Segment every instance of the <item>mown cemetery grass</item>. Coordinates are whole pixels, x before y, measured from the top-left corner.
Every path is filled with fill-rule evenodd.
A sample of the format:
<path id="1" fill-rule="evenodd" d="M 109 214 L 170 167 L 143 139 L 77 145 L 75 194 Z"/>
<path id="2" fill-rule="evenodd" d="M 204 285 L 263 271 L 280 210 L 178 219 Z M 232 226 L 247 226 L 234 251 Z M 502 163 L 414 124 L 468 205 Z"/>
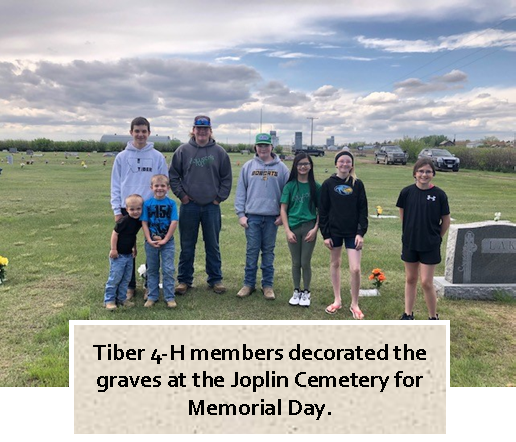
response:
<path id="1" fill-rule="evenodd" d="M 177 298 L 179 308 L 168 311 L 161 301 L 152 309 L 143 309 L 142 280 L 138 280 L 137 307 L 108 312 L 102 306 L 103 292 L 108 272 L 109 237 L 114 224 L 109 202 L 112 158 L 105 158 L 100 154 L 81 154 L 79 159 L 53 153 L 33 158 L 34 164 L 21 167 L 22 154 L 14 154 L 14 165 L 7 165 L 2 152 L 0 183 L 0 255 L 8 257 L 7 280 L 0 288 L 0 386 L 68 386 L 68 319 L 136 320 L 353 320 L 345 308 L 332 317 L 323 310 L 333 300 L 329 274 L 329 255 L 319 236 L 313 258 L 312 304 L 310 308 L 292 307 L 287 304 L 292 291 L 289 254 L 283 229 L 279 229 L 276 250 L 275 302 L 266 301 L 259 292 L 243 300 L 234 296 L 242 285 L 245 254 L 245 235 L 234 214 L 233 201 L 238 174 L 248 155 L 231 154 L 235 183 L 230 199 L 222 205 L 223 225 L 221 236 L 224 282 L 228 289 L 225 295 L 216 295 L 208 289 L 205 280 L 203 242 L 199 240 L 195 265 L 195 287 L 185 296 Z M 506 386 L 516 379 L 515 329 L 516 311 L 514 301 L 501 293 L 497 300 L 488 302 L 440 299 L 438 305 L 440 317 L 451 321 L 451 386 Z M 400 189 L 412 182 L 412 165 L 402 166 L 375 165 L 371 157 L 357 158 L 357 173 L 366 185 L 369 203 L 370 223 L 362 259 L 362 288 L 370 288 L 369 271 L 379 266 L 387 276 L 379 297 L 360 299 L 366 319 L 382 320 L 397 319 L 403 311 L 404 276 L 402 263 L 399 258 L 401 229 L 399 218 L 378 219 L 374 216 L 375 206 L 382 205 L 384 215 L 399 215 L 395 205 Z M 462 170 L 458 173 L 438 173 L 434 180 L 449 196 L 453 222 L 462 223 L 493 219 L 495 212 L 502 211 L 502 219 L 516 221 L 514 198 L 516 190 L 516 175 Z M 316 179 L 321 182 L 333 172 L 333 159 L 328 157 L 314 159 Z M 415 313 L 416 319 L 427 319 L 426 309 L 419 289 Z M 143 234 L 139 234 L 137 266 L 144 262 Z M 343 270 L 343 296 L 348 301 L 349 279 L 348 272 Z M 444 275 L 444 259 L 435 274 Z M 179 248 L 179 239 L 176 233 L 176 252 Z M 88 167 L 80 167 L 83 159 Z"/>

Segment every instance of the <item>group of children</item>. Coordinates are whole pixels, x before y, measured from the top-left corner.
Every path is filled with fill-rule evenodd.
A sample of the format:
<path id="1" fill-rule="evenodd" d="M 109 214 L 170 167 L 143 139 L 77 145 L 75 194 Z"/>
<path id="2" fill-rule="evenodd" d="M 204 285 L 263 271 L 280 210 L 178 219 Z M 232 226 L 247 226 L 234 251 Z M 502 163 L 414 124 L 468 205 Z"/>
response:
<path id="1" fill-rule="evenodd" d="M 304 152 L 295 156 L 290 172 L 273 152 L 269 134 L 259 134 L 256 138 L 255 157 L 244 165 L 240 173 L 235 200 L 235 209 L 241 226 L 245 228 L 247 244 L 244 284 L 236 296 L 245 298 L 255 291 L 258 260 L 261 251 L 262 289 L 265 299 L 275 299 L 273 288 L 274 266 L 274 249 L 278 225 L 283 224 L 292 261 L 293 294 L 289 300 L 289 305 L 309 307 L 311 299 L 311 260 L 319 229 L 326 247 L 330 250 L 330 271 L 334 300 L 325 310 L 327 314 L 335 314 L 342 308 L 341 287 L 342 246 L 346 249 L 350 273 L 351 297 L 350 311 L 354 319 L 363 319 L 364 315 L 359 306 L 360 270 L 361 255 L 368 224 L 367 196 L 363 182 L 356 176 L 354 158 L 351 152 L 344 150 L 337 153 L 334 160 L 336 172 L 321 185 L 315 181 L 312 158 Z M 130 282 L 134 275 L 134 258 L 136 254 L 136 235 L 141 226 L 144 230 L 147 272 L 146 307 L 152 307 L 159 297 L 159 271 L 162 270 L 164 298 L 168 307 L 176 307 L 174 287 L 174 233 L 178 224 L 177 204 L 167 196 L 170 189 L 168 175 L 155 172 L 162 166 L 159 160 L 119 154 L 113 169 L 127 163 L 126 177 L 118 180 L 129 182 L 131 173 L 143 170 L 151 175 L 150 184 L 145 190 L 125 186 L 125 210 L 121 211 L 111 238 L 110 273 L 105 292 L 104 302 L 107 309 L 134 305 L 127 295 L 132 293 Z M 412 320 L 419 274 L 430 319 L 439 319 L 436 309 L 436 295 L 433 283 L 435 267 L 441 261 L 440 248 L 442 240 L 450 224 L 450 212 L 446 194 L 431 183 L 436 171 L 433 164 L 428 158 L 417 161 L 413 169 L 414 184 L 401 190 L 397 203 L 402 221 L 402 258 L 405 266 L 405 310 L 401 319 Z M 139 124 L 138 137 L 132 123 L 131 130 L 137 150 L 146 145 L 147 138 L 141 135 L 143 128 Z M 143 124 L 150 135 L 150 127 L 144 118 Z M 111 201 L 116 214 L 116 201 Z M 150 190 L 152 195 L 142 196 Z"/>

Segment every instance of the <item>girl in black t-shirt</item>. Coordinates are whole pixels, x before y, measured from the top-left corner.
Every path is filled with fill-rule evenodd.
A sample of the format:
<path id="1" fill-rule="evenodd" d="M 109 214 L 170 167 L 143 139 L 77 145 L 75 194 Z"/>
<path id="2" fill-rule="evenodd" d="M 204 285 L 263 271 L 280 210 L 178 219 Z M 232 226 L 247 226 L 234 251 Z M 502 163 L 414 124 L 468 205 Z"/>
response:
<path id="1" fill-rule="evenodd" d="M 414 320 L 413 309 L 416 299 L 418 275 L 420 275 L 422 287 L 430 319 L 439 319 L 436 309 L 437 299 L 433 282 L 436 265 L 441 262 L 440 246 L 443 238 L 450 225 L 450 213 L 447 195 L 442 190 L 431 183 L 435 173 L 435 167 L 430 159 L 420 159 L 415 164 L 413 170 L 415 184 L 406 187 L 401 191 L 396 205 L 399 209 L 402 222 L 402 250 L 401 257 L 405 265 L 405 311 L 402 316 L 401 320 Z"/>

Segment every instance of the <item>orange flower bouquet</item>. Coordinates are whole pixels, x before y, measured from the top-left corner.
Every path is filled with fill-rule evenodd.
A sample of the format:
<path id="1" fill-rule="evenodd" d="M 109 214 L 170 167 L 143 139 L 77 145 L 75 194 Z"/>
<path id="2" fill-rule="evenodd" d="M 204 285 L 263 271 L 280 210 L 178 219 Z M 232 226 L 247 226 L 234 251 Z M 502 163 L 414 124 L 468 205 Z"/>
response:
<path id="1" fill-rule="evenodd" d="M 381 286 L 386 279 L 385 275 L 381 269 L 377 268 L 374 268 L 369 276 L 369 280 L 371 280 L 374 287 L 378 290 L 379 290 Z"/>

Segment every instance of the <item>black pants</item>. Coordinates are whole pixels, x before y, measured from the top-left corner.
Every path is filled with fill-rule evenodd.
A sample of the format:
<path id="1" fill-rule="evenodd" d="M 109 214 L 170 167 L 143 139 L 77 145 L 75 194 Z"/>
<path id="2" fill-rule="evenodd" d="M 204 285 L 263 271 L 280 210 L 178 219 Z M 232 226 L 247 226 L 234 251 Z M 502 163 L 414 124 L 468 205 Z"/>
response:
<path id="1" fill-rule="evenodd" d="M 136 269 L 136 261 L 134 257 L 133 260 L 133 268 L 130 283 L 129 281 L 128 289 L 130 289 L 135 290 L 136 286 L 136 279 L 135 275 Z M 125 208 L 121 208 L 122 215 L 124 216 L 128 214 Z"/>

